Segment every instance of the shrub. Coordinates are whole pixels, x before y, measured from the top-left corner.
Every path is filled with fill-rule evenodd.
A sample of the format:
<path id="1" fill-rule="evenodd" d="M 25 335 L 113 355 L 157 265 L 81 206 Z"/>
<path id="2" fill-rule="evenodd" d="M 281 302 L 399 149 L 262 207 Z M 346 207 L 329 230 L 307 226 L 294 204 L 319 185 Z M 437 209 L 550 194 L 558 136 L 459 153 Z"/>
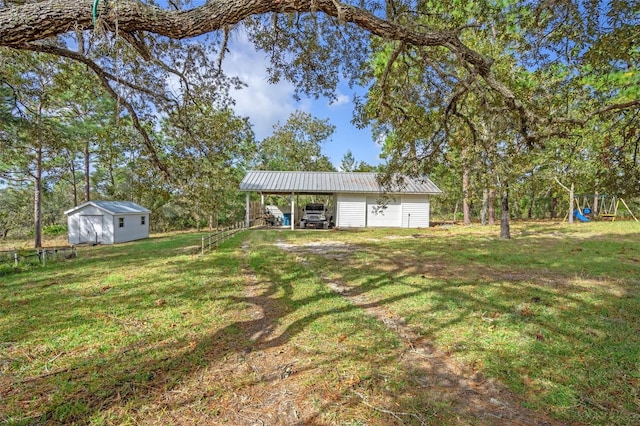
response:
<path id="1" fill-rule="evenodd" d="M 49 236 L 59 236 L 65 234 L 67 231 L 67 227 L 63 225 L 55 224 L 43 227 L 43 234 Z"/>
<path id="2" fill-rule="evenodd" d="M 16 272 L 18 268 L 15 268 L 13 264 L 8 264 L 2 263 L 4 264 L 0 264 L 0 276 L 3 276 L 11 274 Z"/>

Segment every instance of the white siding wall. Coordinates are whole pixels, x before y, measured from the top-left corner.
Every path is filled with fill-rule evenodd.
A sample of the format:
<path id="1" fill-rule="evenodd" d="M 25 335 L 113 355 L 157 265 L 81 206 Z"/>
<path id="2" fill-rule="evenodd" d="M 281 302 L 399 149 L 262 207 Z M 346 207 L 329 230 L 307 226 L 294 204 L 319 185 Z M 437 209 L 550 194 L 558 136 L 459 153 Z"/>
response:
<path id="1" fill-rule="evenodd" d="M 365 227 L 366 223 L 366 197 L 363 195 L 338 194 L 337 197 L 336 226 L 348 228 L 351 227 Z"/>
<path id="2" fill-rule="evenodd" d="M 429 227 L 430 215 L 430 201 L 428 195 L 406 195 L 402 197 L 402 227 L 408 228 Z"/>
<path id="3" fill-rule="evenodd" d="M 112 227 L 113 225 L 113 243 L 118 243 L 136 240 L 146 238 L 149 236 L 149 215 L 145 213 L 139 213 L 135 214 L 117 214 L 113 216 Z M 119 227 L 119 218 L 124 218 L 124 227 Z M 141 224 L 141 217 L 145 218 L 144 224 Z"/>
<path id="4" fill-rule="evenodd" d="M 68 240 L 69 244 L 80 244 L 80 238 L 79 231 L 80 233 L 79 222 L 79 217 L 78 213 L 73 215 L 69 215 L 67 219 L 68 235 Z"/>
<path id="5" fill-rule="evenodd" d="M 389 201 L 386 209 L 377 210 L 377 198 L 360 194 L 337 194 L 337 208 L 336 227 L 397 227 L 424 228 L 429 227 L 430 215 L 430 201 L 428 195 L 405 195 Z"/>
<path id="6" fill-rule="evenodd" d="M 103 240 L 103 244 L 113 244 L 114 242 L 113 216 L 109 214 L 106 214 L 104 223 L 103 234 L 104 235 Z"/>

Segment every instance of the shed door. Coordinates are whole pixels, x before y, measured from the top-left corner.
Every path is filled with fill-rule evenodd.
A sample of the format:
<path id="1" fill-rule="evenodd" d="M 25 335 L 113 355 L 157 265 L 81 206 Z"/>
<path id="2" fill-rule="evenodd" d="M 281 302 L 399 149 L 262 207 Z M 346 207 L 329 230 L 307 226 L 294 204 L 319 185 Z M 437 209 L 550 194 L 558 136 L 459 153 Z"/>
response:
<path id="1" fill-rule="evenodd" d="M 80 243 L 101 243 L 103 238 L 103 215 L 84 215 L 80 217 L 80 237 L 79 239 Z"/>
<path id="2" fill-rule="evenodd" d="M 376 197 L 367 197 L 367 227 L 400 227 L 401 225 L 402 209 L 400 200 L 389 200 L 385 206 L 382 206 L 377 203 Z"/>

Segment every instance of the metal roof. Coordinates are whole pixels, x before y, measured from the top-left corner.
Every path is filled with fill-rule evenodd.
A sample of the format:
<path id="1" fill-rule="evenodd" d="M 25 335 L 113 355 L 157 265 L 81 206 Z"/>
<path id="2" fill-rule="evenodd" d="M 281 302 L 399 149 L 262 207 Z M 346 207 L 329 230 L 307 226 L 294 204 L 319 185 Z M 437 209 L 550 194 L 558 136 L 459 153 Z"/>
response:
<path id="1" fill-rule="evenodd" d="M 386 190 L 378 182 L 376 173 L 352 172 L 317 172 L 295 171 L 249 171 L 240 184 L 240 190 L 250 192 L 277 193 L 372 193 L 381 194 Z M 438 194 L 442 192 L 432 181 L 425 177 L 421 178 L 412 178 L 404 176 L 400 178 L 403 182 L 402 186 L 397 186 L 385 192 L 396 194 Z"/>
<path id="2" fill-rule="evenodd" d="M 66 216 L 89 205 L 96 207 L 114 215 L 117 214 L 130 214 L 149 213 L 151 211 L 133 202 L 125 201 L 88 201 L 65 212 Z"/>

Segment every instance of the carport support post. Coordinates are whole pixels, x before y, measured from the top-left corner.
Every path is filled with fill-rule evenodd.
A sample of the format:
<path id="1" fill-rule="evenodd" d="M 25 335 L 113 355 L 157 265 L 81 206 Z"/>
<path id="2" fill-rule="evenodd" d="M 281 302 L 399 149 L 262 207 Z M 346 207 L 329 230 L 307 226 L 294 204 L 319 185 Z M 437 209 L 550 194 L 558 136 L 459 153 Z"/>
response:
<path id="1" fill-rule="evenodd" d="M 295 194 L 296 193 L 292 192 L 291 197 L 291 222 L 290 227 L 291 225 L 291 230 L 295 230 Z"/>
<path id="2" fill-rule="evenodd" d="M 248 192 L 246 192 L 246 205 L 245 222 L 245 226 L 248 230 L 250 227 L 250 193 Z"/>

